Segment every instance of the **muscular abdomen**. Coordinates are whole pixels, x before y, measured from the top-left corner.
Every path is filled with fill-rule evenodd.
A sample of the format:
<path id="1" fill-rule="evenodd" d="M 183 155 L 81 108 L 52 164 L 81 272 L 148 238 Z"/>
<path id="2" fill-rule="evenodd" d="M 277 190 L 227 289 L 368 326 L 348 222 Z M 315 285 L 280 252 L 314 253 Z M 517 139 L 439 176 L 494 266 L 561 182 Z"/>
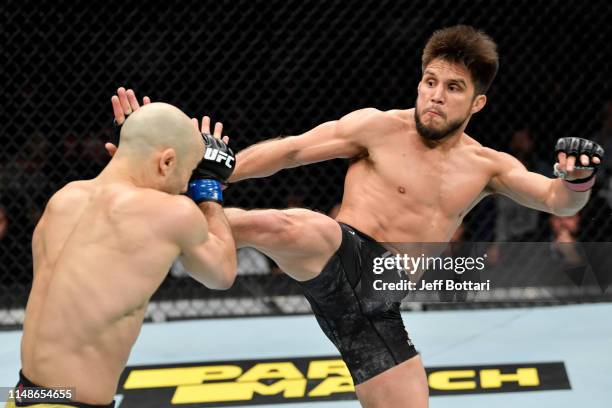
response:
<path id="1" fill-rule="evenodd" d="M 342 207 L 337 219 L 353 226 L 381 242 L 444 242 L 449 238 L 460 221 L 458 216 L 444 211 L 439 202 L 438 187 L 435 180 L 426 181 L 414 179 L 419 176 L 414 174 L 410 177 L 403 176 L 399 173 L 389 175 L 379 171 L 373 171 L 368 163 L 361 161 L 351 165 L 346 176 Z"/>
<path id="2" fill-rule="evenodd" d="M 381 242 L 444 242 L 448 241 L 469 210 L 486 194 L 485 189 L 490 177 L 486 162 L 482 158 L 480 146 L 467 137 L 465 142 L 449 152 L 427 148 L 418 141 L 416 133 L 408 131 L 385 135 L 380 144 L 370 151 L 368 157 L 353 162 L 347 171 L 342 205 L 338 220 L 352 225 Z"/>

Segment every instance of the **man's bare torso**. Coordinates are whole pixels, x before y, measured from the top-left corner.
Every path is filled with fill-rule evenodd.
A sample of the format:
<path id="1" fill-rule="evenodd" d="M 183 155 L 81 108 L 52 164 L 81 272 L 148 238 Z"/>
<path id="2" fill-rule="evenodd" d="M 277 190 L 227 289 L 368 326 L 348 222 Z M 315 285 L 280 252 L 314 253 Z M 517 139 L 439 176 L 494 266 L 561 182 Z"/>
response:
<path id="1" fill-rule="evenodd" d="M 176 244 L 165 238 L 164 221 L 152 216 L 159 212 L 160 201 L 165 199 L 163 193 L 122 184 L 101 184 L 96 180 L 71 183 L 58 192 L 50 201 L 34 233 L 33 240 L 34 281 L 27 307 L 22 344 L 22 361 L 24 374 L 34 382 L 47 387 L 75 387 L 77 400 L 93 404 L 109 403 L 115 392 L 118 378 L 128 358 L 130 350 L 139 333 L 148 299 L 161 283 L 179 250 Z"/>
<path id="2" fill-rule="evenodd" d="M 464 133 L 454 145 L 434 148 L 426 146 L 416 131 L 413 110 L 386 112 L 385 124 L 379 127 L 381 133 L 372 135 L 372 144 L 367 155 L 352 162 L 346 175 L 343 202 L 337 220 L 349 224 L 381 242 L 447 242 L 467 212 L 487 194 L 486 187 L 492 175 L 491 150 L 485 148 Z"/>

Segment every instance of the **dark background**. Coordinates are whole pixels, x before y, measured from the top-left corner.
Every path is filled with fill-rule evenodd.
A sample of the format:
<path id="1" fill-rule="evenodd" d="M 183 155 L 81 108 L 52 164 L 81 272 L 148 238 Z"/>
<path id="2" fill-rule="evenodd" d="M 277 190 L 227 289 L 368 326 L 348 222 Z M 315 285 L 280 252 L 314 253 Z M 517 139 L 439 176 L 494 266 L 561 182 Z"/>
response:
<path id="1" fill-rule="evenodd" d="M 359 108 L 371 106 L 384 110 L 414 106 L 423 45 L 434 30 L 459 23 L 470 24 L 490 34 L 498 44 L 501 65 L 484 110 L 472 118 L 467 132 L 485 145 L 515 154 L 512 142 L 515 133 L 524 129 L 534 147 L 525 148 L 522 157 L 528 168 L 545 173 L 552 171 L 554 140 L 566 136 L 590 137 L 610 146 L 612 114 L 610 35 L 611 8 L 608 1 L 393 1 L 233 0 L 223 1 L 143 2 L 57 2 L 9 1 L 1 4 L 2 84 L 0 134 L 0 204 L 9 224 L 0 240 L 0 280 L 2 287 L 0 306 L 23 306 L 31 275 L 30 239 L 32 230 L 50 194 L 71 180 L 95 177 L 108 160 L 103 145 L 112 131 L 111 96 L 118 86 L 132 87 L 138 95 L 175 104 L 192 116 L 207 114 L 223 122 L 236 150 L 266 138 L 300 133 Z M 240 183 L 226 192 L 227 204 L 250 208 L 300 205 L 327 212 L 341 199 L 346 161 L 338 160 L 279 173 L 271 178 Z M 610 241 L 611 213 L 607 198 L 609 174 L 603 170 L 589 205 L 580 213 L 579 228 L 571 233 L 576 240 Z M 466 219 L 461 240 L 489 241 L 496 240 L 497 201 L 487 198 Z M 528 239 L 547 241 L 555 238 L 547 215 L 538 215 L 537 225 L 530 230 Z"/>

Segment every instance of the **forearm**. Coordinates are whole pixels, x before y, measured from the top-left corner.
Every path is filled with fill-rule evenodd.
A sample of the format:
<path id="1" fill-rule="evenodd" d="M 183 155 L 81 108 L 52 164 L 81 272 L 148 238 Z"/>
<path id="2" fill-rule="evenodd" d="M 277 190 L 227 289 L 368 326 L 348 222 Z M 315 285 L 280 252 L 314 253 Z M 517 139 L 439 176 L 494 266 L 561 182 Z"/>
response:
<path id="1" fill-rule="evenodd" d="M 566 186 L 563 180 L 559 179 L 555 179 L 551 181 L 550 189 L 545 202 L 549 212 L 559 216 L 570 216 L 575 214 L 585 206 L 590 197 L 590 190 L 582 192 L 574 191 Z"/>
<path id="2" fill-rule="evenodd" d="M 554 167 L 555 174 L 561 178 L 551 179 L 533 172 L 529 172 L 521 162 L 510 155 L 485 148 L 481 150 L 482 157 L 489 157 L 494 174 L 488 185 L 489 190 L 506 195 L 522 205 L 561 216 L 570 216 L 575 214 L 585 206 L 590 197 L 590 191 L 595 182 L 595 173 L 604 155 L 604 149 L 596 143 L 589 140 L 574 137 L 558 138 L 555 148 L 555 153 L 557 160 Z"/>
<path id="3" fill-rule="evenodd" d="M 250 178 L 260 178 L 272 175 L 285 168 L 291 167 L 289 143 L 286 139 L 276 138 L 255 144 L 239 152 L 236 157 L 236 166 L 233 173 L 228 181 L 235 182 Z"/>
<path id="4" fill-rule="evenodd" d="M 269 176 L 281 170 L 332 159 L 352 157 L 361 152 L 362 148 L 348 136 L 342 136 L 343 132 L 338 129 L 338 124 L 342 121 L 330 121 L 322 124 L 301 135 L 269 140 L 254 145 L 238 153 L 236 160 L 236 167 L 229 181 L 234 182 L 249 178 L 256 178 Z"/>
<path id="5" fill-rule="evenodd" d="M 230 225 L 221 205 L 214 202 L 201 202 L 198 206 L 206 218 L 208 225 L 209 241 L 214 241 L 210 244 L 216 244 L 218 250 L 221 255 L 221 261 L 225 268 L 231 271 L 236 271 L 236 258 L 235 254 L 236 248 Z"/>
<path id="6" fill-rule="evenodd" d="M 184 253 L 183 258 L 183 264 L 190 273 L 192 277 L 208 287 L 214 289 L 226 289 L 231 286 L 235 278 L 237 265 L 235 244 L 230 227 L 222 208 L 219 204 L 212 202 L 202 202 L 199 207 L 206 219 L 208 226 L 208 240 Z"/>
<path id="7" fill-rule="evenodd" d="M 503 194 L 520 204 L 537 210 L 561 216 L 567 216 L 575 214 L 589 201 L 591 183 L 585 184 L 570 183 L 561 179 L 553 179 L 534 172 L 530 172 L 516 159 L 509 155 L 496 152 L 492 157 L 496 167 L 501 167 L 499 174 L 492 179 L 488 186 L 491 191 Z"/>

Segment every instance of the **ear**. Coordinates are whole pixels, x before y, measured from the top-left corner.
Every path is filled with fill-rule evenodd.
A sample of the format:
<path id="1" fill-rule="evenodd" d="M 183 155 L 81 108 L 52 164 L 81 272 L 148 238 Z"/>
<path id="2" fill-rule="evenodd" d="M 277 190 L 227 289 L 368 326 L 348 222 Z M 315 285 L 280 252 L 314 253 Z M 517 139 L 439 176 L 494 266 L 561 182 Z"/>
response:
<path id="1" fill-rule="evenodd" d="M 175 150 L 171 148 L 168 148 L 161 151 L 159 155 L 159 169 L 162 175 L 167 175 L 175 169 L 177 165 L 177 159 Z"/>
<path id="2" fill-rule="evenodd" d="M 422 76 L 421 79 L 420 78 L 417 84 L 417 95 L 421 94 L 420 93 L 420 91 L 422 83 Z"/>
<path id="3" fill-rule="evenodd" d="M 478 94 L 474 99 L 472 103 L 471 112 L 471 114 L 474 114 L 478 112 L 486 105 L 487 99 L 486 95 L 482 94 Z"/>

